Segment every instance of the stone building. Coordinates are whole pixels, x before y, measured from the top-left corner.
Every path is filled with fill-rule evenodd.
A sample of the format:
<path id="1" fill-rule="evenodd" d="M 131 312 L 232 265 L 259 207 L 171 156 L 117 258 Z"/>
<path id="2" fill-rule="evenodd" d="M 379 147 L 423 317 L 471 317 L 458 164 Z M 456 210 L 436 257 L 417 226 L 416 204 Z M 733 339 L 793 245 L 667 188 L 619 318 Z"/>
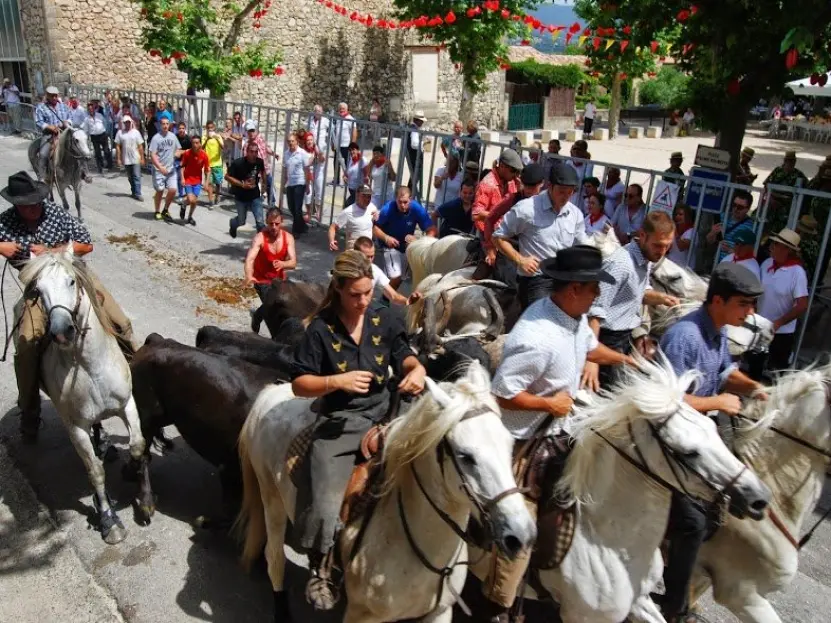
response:
<path id="1" fill-rule="evenodd" d="M 411 32 L 366 28 L 312 0 L 273 3 L 258 32 L 250 28 L 243 36 L 263 38 L 282 50 L 285 75 L 238 79 L 227 98 L 305 110 L 320 102 L 327 110 L 346 100 L 357 117 L 366 117 L 373 98 L 378 97 L 388 121 L 407 120 L 415 110 L 423 110 L 431 127 L 446 128 L 458 116 L 462 95 L 462 79 L 447 54 Z M 37 93 L 49 83 L 104 85 L 115 88 L 182 93 L 186 90 L 186 75 L 150 57 L 140 46 L 139 7 L 126 0 L 0 0 L 0 5 L 20 19 L 5 26 L 21 40 L 26 87 Z M 504 93 L 504 71 L 490 75 L 488 91 L 475 97 L 475 119 L 489 128 L 503 127 L 507 112 Z M 392 16 L 391 0 L 354 0 L 349 8 L 381 18 Z M 4 32 L 0 12 L 0 35 Z"/>

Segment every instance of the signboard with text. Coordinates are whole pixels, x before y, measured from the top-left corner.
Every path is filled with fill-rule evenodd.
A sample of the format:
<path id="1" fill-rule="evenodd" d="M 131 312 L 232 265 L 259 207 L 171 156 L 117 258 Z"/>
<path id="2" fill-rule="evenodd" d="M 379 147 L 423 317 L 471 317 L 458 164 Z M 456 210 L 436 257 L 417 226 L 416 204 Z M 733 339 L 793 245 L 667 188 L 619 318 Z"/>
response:
<path id="1" fill-rule="evenodd" d="M 728 193 L 727 188 L 723 186 L 708 185 L 704 193 L 703 199 L 700 198 L 704 187 L 701 181 L 707 181 L 730 182 L 730 174 L 726 171 L 716 171 L 693 167 L 689 174 L 691 178 L 686 198 L 686 204 L 697 211 L 701 200 L 701 208 L 705 211 L 720 214 L 726 197 Z"/>
<path id="2" fill-rule="evenodd" d="M 699 145 L 696 153 L 694 165 L 706 168 L 726 171 L 729 167 L 730 161 L 730 154 L 728 151 L 703 145 Z"/>

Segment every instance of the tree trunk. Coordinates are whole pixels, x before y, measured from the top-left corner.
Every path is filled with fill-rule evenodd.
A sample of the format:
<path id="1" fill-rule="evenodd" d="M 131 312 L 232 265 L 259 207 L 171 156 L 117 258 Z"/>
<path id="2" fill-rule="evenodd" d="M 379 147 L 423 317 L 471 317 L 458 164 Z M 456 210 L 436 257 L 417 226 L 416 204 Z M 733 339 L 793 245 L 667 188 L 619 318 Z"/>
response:
<path id="1" fill-rule="evenodd" d="M 608 122 L 609 126 L 609 139 L 612 140 L 617 137 L 621 105 L 621 80 L 619 72 L 616 72 L 613 78 L 611 92 L 611 97 Z"/>
<path id="2" fill-rule="evenodd" d="M 208 118 L 216 121 L 218 124 L 223 123 L 223 120 L 231 116 L 225 109 L 224 99 L 226 94 L 222 91 L 215 89 L 210 89 L 210 100 L 208 110 Z"/>
<path id="3" fill-rule="evenodd" d="M 467 122 L 474 118 L 474 95 L 467 87 L 463 85 L 462 95 L 460 103 L 459 114 L 459 118 L 463 124 L 467 124 Z"/>
<path id="4" fill-rule="evenodd" d="M 750 105 L 743 98 L 739 99 L 730 98 L 726 100 L 722 106 L 719 121 L 719 131 L 716 137 L 715 146 L 730 152 L 730 170 L 734 170 L 738 162 L 746 127 Z"/>

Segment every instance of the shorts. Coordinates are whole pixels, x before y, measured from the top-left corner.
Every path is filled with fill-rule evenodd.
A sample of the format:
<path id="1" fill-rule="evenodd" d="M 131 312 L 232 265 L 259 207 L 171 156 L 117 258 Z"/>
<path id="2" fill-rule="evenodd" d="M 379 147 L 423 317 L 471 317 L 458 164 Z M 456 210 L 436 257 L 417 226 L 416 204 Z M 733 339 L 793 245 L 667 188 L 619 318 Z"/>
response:
<path id="1" fill-rule="evenodd" d="M 155 190 L 160 192 L 166 190 L 178 190 L 176 170 L 171 169 L 166 176 L 161 174 L 157 169 L 153 168 L 152 178 L 153 182 L 153 186 Z"/>
<path id="2" fill-rule="evenodd" d="M 390 279 L 403 278 L 407 271 L 408 265 L 406 253 L 394 248 L 386 248 L 383 250 L 384 268 L 384 272 Z"/>
<path id="3" fill-rule="evenodd" d="M 195 184 L 191 185 L 187 184 L 184 186 L 185 194 L 192 195 L 198 198 L 201 194 L 202 186 L 201 184 Z"/>
<path id="4" fill-rule="evenodd" d="M 215 185 L 221 185 L 224 180 L 224 170 L 222 165 L 215 167 L 211 167 L 210 182 Z"/>

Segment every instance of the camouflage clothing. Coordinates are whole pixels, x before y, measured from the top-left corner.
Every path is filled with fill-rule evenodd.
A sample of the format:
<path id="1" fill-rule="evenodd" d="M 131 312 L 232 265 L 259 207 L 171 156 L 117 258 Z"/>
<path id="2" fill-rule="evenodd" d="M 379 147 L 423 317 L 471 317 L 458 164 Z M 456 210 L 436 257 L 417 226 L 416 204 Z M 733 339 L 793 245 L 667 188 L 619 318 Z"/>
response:
<path id="1" fill-rule="evenodd" d="M 820 249 L 819 242 L 815 236 L 803 236 L 800 245 L 800 255 L 807 275 L 809 286 L 812 282 L 813 276 L 816 269 Z"/>
<path id="2" fill-rule="evenodd" d="M 743 164 L 739 162 L 734 170 L 734 180 L 736 184 L 752 185 L 754 180 L 753 174 L 749 164 Z"/>
<path id="3" fill-rule="evenodd" d="M 679 186 L 678 201 L 681 202 L 683 198 L 684 189 L 686 180 L 673 178 L 669 177 L 662 177 L 663 181 L 670 183 L 675 184 Z M 680 175 L 687 175 L 680 167 L 673 167 L 671 166 L 665 170 L 665 172 L 672 173 Z"/>
<path id="4" fill-rule="evenodd" d="M 781 191 L 771 191 L 771 197 L 764 232 L 778 232 L 787 226 L 793 194 Z M 764 182 L 765 186 L 771 184 L 796 187 L 800 180 L 802 188 L 807 185 L 808 179 L 803 172 L 795 168 L 789 172 L 785 171 L 783 165 L 775 168 Z"/>

